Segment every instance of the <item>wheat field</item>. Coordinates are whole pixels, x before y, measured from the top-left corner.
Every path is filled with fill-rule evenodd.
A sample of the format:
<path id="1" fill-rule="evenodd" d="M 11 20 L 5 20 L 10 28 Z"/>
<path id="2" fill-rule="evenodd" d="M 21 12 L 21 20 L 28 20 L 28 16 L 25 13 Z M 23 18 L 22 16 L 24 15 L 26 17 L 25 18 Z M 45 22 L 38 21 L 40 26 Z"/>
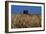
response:
<path id="1" fill-rule="evenodd" d="M 35 15 L 23 14 L 18 14 L 16 15 L 12 15 L 11 18 L 11 28 L 28 28 L 37 27 L 41 27 L 41 16 L 39 15 Z"/>

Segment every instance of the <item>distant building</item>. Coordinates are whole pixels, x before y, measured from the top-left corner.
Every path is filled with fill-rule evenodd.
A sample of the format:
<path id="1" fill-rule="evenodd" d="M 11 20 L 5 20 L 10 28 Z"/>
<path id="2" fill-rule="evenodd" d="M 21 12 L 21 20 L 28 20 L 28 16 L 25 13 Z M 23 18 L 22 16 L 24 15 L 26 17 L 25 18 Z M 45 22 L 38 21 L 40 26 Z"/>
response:
<path id="1" fill-rule="evenodd" d="M 28 14 L 28 10 L 24 10 L 23 13 L 24 14 Z"/>

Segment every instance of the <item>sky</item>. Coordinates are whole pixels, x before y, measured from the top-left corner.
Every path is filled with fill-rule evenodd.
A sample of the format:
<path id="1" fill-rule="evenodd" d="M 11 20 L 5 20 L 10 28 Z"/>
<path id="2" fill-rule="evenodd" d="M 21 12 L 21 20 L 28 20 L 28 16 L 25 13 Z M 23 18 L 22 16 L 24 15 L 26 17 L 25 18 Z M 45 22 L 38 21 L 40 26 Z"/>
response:
<path id="1" fill-rule="evenodd" d="M 27 6 L 15 5 L 11 5 L 11 13 L 14 14 L 23 14 L 24 9 L 25 10 L 28 10 L 28 14 L 41 14 L 41 6 Z"/>

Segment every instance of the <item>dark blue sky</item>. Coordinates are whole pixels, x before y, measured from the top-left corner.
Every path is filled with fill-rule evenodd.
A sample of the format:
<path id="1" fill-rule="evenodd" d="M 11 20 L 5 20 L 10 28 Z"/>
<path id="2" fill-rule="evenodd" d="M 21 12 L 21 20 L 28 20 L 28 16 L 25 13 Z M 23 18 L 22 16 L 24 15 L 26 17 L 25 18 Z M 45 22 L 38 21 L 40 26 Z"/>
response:
<path id="1" fill-rule="evenodd" d="M 28 10 L 28 13 L 31 14 L 41 14 L 41 7 L 39 6 L 21 6 L 15 5 L 11 5 L 11 10 L 12 14 L 23 14 L 24 9 L 25 10 Z"/>

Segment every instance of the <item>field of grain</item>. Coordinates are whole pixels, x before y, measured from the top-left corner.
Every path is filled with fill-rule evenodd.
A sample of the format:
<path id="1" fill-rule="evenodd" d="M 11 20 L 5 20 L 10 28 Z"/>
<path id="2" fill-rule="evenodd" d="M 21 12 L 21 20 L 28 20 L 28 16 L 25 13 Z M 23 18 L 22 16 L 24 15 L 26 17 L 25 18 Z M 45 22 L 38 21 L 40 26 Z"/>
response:
<path id="1" fill-rule="evenodd" d="M 11 18 L 11 28 L 28 28 L 37 27 L 41 27 L 41 16 L 39 15 L 35 15 L 23 14 L 18 14 L 16 15 L 12 15 Z"/>

